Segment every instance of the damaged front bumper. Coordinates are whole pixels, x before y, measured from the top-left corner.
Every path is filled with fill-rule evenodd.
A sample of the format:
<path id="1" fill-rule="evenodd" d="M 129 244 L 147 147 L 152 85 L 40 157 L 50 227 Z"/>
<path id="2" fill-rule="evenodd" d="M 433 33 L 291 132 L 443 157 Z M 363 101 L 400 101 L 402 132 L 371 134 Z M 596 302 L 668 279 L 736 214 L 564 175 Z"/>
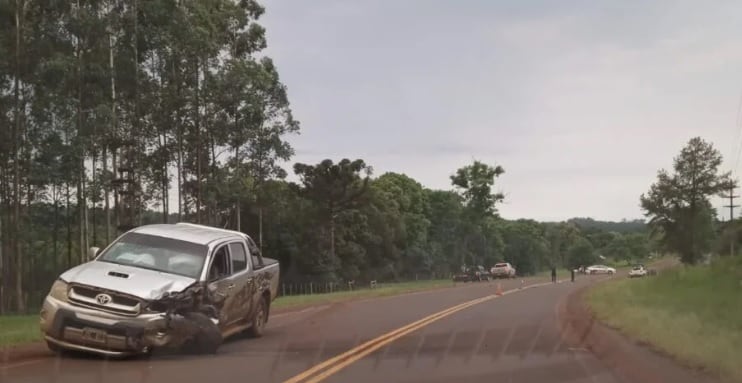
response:
<path id="1" fill-rule="evenodd" d="M 47 296 L 44 302 L 40 315 L 40 328 L 47 342 L 61 348 L 94 353 L 109 356 L 124 356 L 145 353 L 154 348 L 167 347 L 179 340 L 168 329 L 168 323 L 163 313 L 146 313 L 133 317 L 114 314 L 78 306 Z"/>

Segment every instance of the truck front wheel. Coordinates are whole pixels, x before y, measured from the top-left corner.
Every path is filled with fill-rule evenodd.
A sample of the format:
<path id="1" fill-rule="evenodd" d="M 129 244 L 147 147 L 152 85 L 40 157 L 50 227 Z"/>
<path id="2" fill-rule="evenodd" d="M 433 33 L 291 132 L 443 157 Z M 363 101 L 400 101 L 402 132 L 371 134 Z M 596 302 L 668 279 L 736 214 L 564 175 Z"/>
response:
<path id="1" fill-rule="evenodd" d="M 222 342 L 222 336 L 219 328 L 209 317 L 202 313 L 198 312 L 192 312 L 185 315 L 186 319 L 190 320 L 198 328 L 198 332 L 194 336 L 192 340 L 185 346 L 186 350 L 195 353 L 199 353 L 212 354 L 216 353 Z"/>

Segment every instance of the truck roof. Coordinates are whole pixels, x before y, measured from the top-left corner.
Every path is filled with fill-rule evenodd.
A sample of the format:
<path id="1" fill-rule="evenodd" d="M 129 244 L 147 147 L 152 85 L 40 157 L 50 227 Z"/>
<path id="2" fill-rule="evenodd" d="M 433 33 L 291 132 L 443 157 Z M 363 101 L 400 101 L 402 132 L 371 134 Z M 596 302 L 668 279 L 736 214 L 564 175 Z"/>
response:
<path id="1" fill-rule="evenodd" d="M 247 235 L 241 232 L 188 223 L 179 223 L 175 224 L 154 224 L 141 226 L 129 231 L 138 233 L 170 238 L 198 244 L 207 245 L 212 242 L 227 238 L 239 237 L 241 239 L 248 239 Z"/>

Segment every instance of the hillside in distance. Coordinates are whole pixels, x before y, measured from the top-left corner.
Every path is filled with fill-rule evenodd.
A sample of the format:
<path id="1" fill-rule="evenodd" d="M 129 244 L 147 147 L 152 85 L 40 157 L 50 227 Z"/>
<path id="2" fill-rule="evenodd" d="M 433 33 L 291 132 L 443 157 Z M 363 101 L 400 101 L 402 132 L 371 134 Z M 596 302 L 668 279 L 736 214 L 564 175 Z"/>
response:
<path id="1" fill-rule="evenodd" d="M 624 233 L 642 232 L 646 231 L 647 226 L 644 220 L 639 219 L 616 221 L 605 221 L 597 220 L 587 217 L 575 217 L 566 221 L 577 226 L 582 230 L 587 232 L 594 231 L 602 231 Z"/>

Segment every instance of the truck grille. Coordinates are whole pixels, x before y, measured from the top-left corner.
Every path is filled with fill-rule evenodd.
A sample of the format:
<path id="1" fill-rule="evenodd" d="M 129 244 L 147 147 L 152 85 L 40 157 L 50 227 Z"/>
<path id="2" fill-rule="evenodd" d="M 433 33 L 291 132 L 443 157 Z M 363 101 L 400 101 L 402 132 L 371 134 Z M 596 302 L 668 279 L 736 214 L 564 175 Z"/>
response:
<path id="1" fill-rule="evenodd" d="M 124 294 L 82 285 L 72 285 L 69 292 L 69 298 L 72 304 L 80 306 L 121 315 L 132 316 L 137 316 L 140 312 L 142 305 L 139 299 Z M 105 294 L 110 297 L 110 301 L 104 304 L 100 303 L 97 298 L 101 294 Z"/>

